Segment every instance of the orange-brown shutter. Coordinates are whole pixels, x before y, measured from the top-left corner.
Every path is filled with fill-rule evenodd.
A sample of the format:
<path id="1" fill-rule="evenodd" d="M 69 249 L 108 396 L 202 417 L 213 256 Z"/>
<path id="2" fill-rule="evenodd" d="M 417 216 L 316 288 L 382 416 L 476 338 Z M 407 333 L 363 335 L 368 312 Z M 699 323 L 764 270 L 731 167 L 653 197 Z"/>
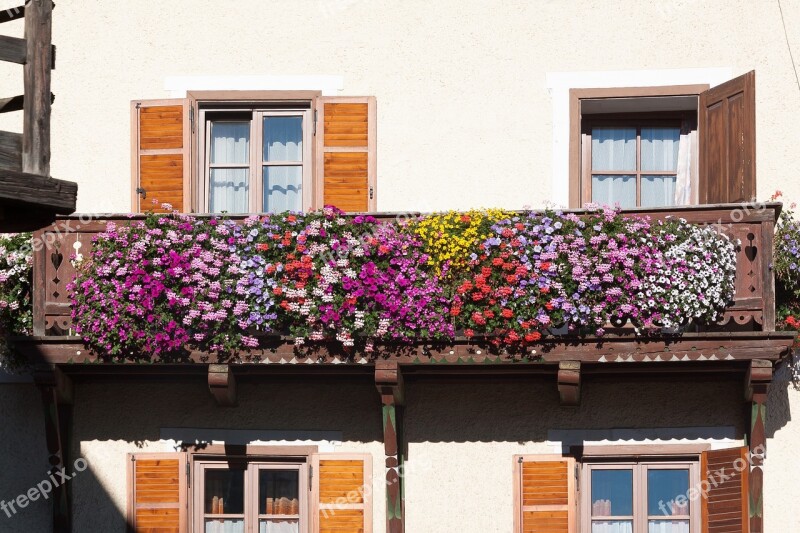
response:
<path id="1" fill-rule="evenodd" d="M 751 72 L 712 88 L 700 94 L 699 105 L 699 180 L 700 202 L 707 204 L 752 201 L 756 196 L 755 131 L 755 71 Z"/>
<path id="2" fill-rule="evenodd" d="M 129 533 L 184 533 L 188 532 L 187 521 L 186 453 L 164 453 L 162 454 L 137 454 L 129 456 L 128 484 L 129 488 L 128 517 Z"/>
<path id="3" fill-rule="evenodd" d="M 372 529 L 372 490 L 371 457 L 367 454 L 342 454 L 332 453 L 314 455 L 311 462 L 313 470 L 312 489 L 312 501 L 316 502 L 315 520 L 314 529 L 315 533 L 370 533 Z"/>
<path id="4" fill-rule="evenodd" d="M 316 146 L 316 185 L 317 207 L 332 205 L 348 212 L 376 211 L 376 101 L 374 97 L 321 97 L 317 99 Z"/>
<path id="5" fill-rule="evenodd" d="M 515 456 L 514 494 L 515 500 L 514 533 L 576 533 L 575 459 L 569 457 L 538 455 Z"/>
<path id="6" fill-rule="evenodd" d="M 748 447 L 703 452 L 701 459 L 701 469 L 702 487 L 705 491 L 702 500 L 702 532 L 707 533 L 749 533 L 749 472 Z"/>
<path id="7" fill-rule="evenodd" d="M 170 203 L 177 211 L 190 212 L 190 183 L 191 149 L 190 102 L 186 99 L 173 99 L 171 100 L 141 100 L 132 102 L 132 211 L 137 212 L 149 211 L 162 212 L 161 203 Z"/>

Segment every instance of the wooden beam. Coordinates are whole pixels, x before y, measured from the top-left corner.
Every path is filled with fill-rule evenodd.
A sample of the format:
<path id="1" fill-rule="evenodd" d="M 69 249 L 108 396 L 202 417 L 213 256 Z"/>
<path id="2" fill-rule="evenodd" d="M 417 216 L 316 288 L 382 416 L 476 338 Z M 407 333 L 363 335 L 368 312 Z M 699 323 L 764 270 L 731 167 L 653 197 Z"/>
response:
<path id="1" fill-rule="evenodd" d="M 15 203 L 46 207 L 56 213 L 71 213 L 75 210 L 78 187 L 76 183 L 67 181 L 54 179 L 31 173 L 0 169 L 0 202 L 11 201 Z"/>
<path id="2" fill-rule="evenodd" d="M 25 5 L 16 7 L 4 9 L 5 10 L 0 11 L 0 23 L 4 23 L 23 18 L 25 14 Z"/>
<path id="3" fill-rule="evenodd" d="M 22 155 L 22 135 L 18 133 L 4 131 L 0 131 L 0 169 L 15 171 L 21 171 Z"/>
<path id="4" fill-rule="evenodd" d="M 25 65 L 27 62 L 27 44 L 25 39 L 3 35 L 0 35 L 0 61 L 10 62 Z"/>
<path id="5" fill-rule="evenodd" d="M 210 364 L 208 370 L 208 381 L 209 389 L 217 404 L 224 407 L 233 407 L 237 404 L 236 381 L 233 372 L 228 364 Z"/>
<path id="6" fill-rule="evenodd" d="M 6 98 L 0 98 L 0 113 L 3 113 L 19 111 L 24 109 L 24 96 L 22 95 Z M 55 99 L 55 95 L 51 92 L 51 105 Z"/>
<path id="7" fill-rule="evenodd" d="M 51 467 L 48 474 L 54 480 L 62 480 L 53 484 L 51 492 L 53 520 L 53 532 L 62 533 L 71 533 L 70 484 L 62 479 L 59 474 L 63 471 L 67 473 L 72 472 L 72 463 L 70 459 L 70 444 L 72 421 L 72 383 L 57 367 L 48 369 L 37 369 L 34 373 L 34 381 L 39 389 L 44 410 L 45 434 L 48 453 L 48 463 Z"/>
<path id="8" fill-rule="evenodd" d="M 571 406 L 578 406 L 580 401 L 581 363 L 578 361 L 560 361 L 559 368 L 557 376 L 560 399 L 562 405 Z"/>
<path id="9" fill-rule="evenodd" d="M 24 68 L 24 106 L 22 171 L 43 176 L 50 176 L 51 70 L 53 66 L 54 51 L 52 45 L 52 0 L 33 0 L 26 5 L 25 26 L 25 35 L 27 59 Z"/>
<path id="10" fill-rule="evenodd" d="M 412 366 L 425 365 L 468 366 L 472 365 L 525 366 L 533 365 L 544 367 L 564 361 L 578 361 L 585 364 L 651 367 L 655 370 L 701 363 L 721 363 L 748 362 L 754 359 L 777 361 L 789 353 L 795 337 L 793 332 L 754 332 L 710 333 L 687 333 L 677 338 L 634 337 L 628 336 L 593 338 L 566 338 L 549 337 L 543 340 L 528 355 L 495 353 L 491 347 L 461 338 L 452 343 L 437 345 L 423 343 L 407 345 L 376 345 L 376 352 L 382 354 L 383 360 Z M 372 364 L 373 359 L 363 354 L 346 353 L 334 344 L 315 347 L 312 352 L 298 351 L 289 337 L 264 338 L 261 349 L 241 354 L 241 363 L 289 363 L 296 360 L 305 365 L 309 360 L 316 364 L 343 363 L 362 365 Z M 17 349 L 34 363 L 62 364 L 67 363 L 94 363 L 103 359 L 85 347 L 80 338 L 72 336 L 39 336 L 10 339 Z M 182 361 L 186 363 L 208 363 L 210 354 L 202 352 L 188 352 Z M 133 361 L 124 364 L 139 364 Z"/>
<path id="11" fill-rule="evenodd" d="M 769 387 L 773 376 L 773 366 L 771 361 L 755 360 L 750 363 L 746 378 L 746 397 L 751 403 L 751 415 L 749 437 L 748 441 L 750 458 L 749 494 L 750 533 L 763 533 L 764 512 L 763 505 L 763 466 L 767 448 L 766 427 L 766 407 Z"/>
<path id="12" fill-rule="evenodd" d="M 402 432 L 402 407 L 404 403 L 404 385 L 401 371 L 398 363 L 390 361 L 376 361 L 375 366 L 375 381 L 382 403 L 382 414 L 384 437 L 386 480 L 386 533 L 404 533 L 403 464 L 404 460 Z"/>

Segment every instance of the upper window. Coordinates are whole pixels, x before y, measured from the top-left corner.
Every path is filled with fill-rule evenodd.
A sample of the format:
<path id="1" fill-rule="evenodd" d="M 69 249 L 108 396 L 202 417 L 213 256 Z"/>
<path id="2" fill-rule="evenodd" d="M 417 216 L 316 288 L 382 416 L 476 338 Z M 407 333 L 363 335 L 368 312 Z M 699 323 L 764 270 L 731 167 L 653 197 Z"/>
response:
<path id="1" fill-rule="evenodd" d="M 585 195 L 591 202 L 606 205 L 618 205 L 623 208 L 680 205 L 692 203 L 691 194 L 696 164 L 692 157 L 696 152 L 696 140 L 693 116 L 627 118 L 622 115 L 597 115 L 585 118 L 583 140 L 587 156 L 584 162 L 586 176 L 584 181 Z"/>
<path id="2" fill-rule="evenodd" d="M 134 211 L 160 211 L 160 203 L 169 203 L 173 209 L 183 212 L 243 214 L 312 210 L 331 204 L 347 212 L 375 211 L 376 207 L 376 103 L 374 97 L 325 97 L 309 91 L 287 92 L 193 92 L 183 99 L 132 102 L 133 137 L 132 194 Z"/>
<path id="3" fill-rule="evenodd" d="M 580 207 L 589 202 L 626 208 L 640 207 L 651 208 L 703 203 L 722 203 L 751 201 L 755 195 L 755 75 L 751 72 L 710 89 L 705 85 L 578 89 L 570 90 L 570 207 Z"/>
<path id="4" fill-rule="evenodd" d="M 310 105 L 303 109 L 257 109 L 239 112 L 201 110 L 201 116 L 205 131 L 202 203 L 210 213 L 236 213 L 302 211 L 312 206 L 311 115 Z"/>

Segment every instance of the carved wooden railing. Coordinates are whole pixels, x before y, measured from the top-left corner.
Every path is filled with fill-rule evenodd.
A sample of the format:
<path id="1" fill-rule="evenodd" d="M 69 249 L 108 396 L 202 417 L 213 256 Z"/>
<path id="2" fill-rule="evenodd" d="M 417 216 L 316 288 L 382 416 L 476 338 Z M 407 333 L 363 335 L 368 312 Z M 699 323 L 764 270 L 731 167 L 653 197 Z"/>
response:
<path id="1" fill-rule="evenodd" d="M 775 331 L 774 281 L 771 266 L 775 223 L 781 208 L 779 203 L 765 204 L 737 204 L 693 206 L 689 207 L 627 210 L 626 213 L 649 216 L 653 219 L 663 219 L 669 216 L 678 216 L 696 224 L 707 224 L 741 242 L 737 258 L 736 286 L 735 299 L 719 323 L 703 327 L 707 331 Z M 55 224 L 34 233 L 34 284 L 33 323 L 34 335 L 41 336 L 71 335 L 72 331 L 67 285 L 73 278 L 76 272 L 70 257 L 79 254 L 88 255 L 93 237 L 105 229 L 107 222 L 112 221 L 124 224 L 131 220 L 131 215 L 73 215 L 59 218 Z M 380 213 L 375 216 L 385 220 L 392 220 L 399 215 L 392 213 Z"/>

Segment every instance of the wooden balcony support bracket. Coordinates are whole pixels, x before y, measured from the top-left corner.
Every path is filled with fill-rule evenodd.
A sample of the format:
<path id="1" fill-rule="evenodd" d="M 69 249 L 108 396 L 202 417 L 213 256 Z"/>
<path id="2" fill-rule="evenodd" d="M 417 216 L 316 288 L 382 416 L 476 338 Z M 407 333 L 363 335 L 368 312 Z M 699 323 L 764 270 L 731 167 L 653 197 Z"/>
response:
<path id="1" fill-rule="evenodd" d="M 581 361 L 560 361 L 557 376 L 558 388 L 561 404 L 565 406 L 578 406 L 580 401 Z"/>
<path id="2" fill-rule="evenodd" d="M 402 418 L 402 407 L 404 403 L 404 387 L 402 375 L 399 364 L 393 361 L 377 361 L 375 365 L 375 383 L 381 398 L 385 453 L 387 510 L 386 529 L 387 533 L 404 533 L 404 500 Z"/>
<path id="3" fill-rule="evenodd" d="M 69 482 L 65 482 L 66 476 L 72 476 L 75 471 L 70 452 L 72 417 L 73 385 L 71 380 L 56 367 L 44 367 L 34 370 L 34 381 L 40 392 L 44 411 L 45 433 L 50 468 L 48 474 L 52 483 L 51 499 L 53 500 L 53 531 L 59 533 L 71 533 L 71 490 Z"/>
<path id="4" fill-rule="evenodd" d="M 749 438 L 750 465 L 749 488 L 749 501 L 750 533 L 763 533 L 763 465 L 766 454 L 767 443 L 765 426 L 768 389 L 773 377 L 773 365 L 771 361 L 757 359 L 750 362 L 745 381 L 745 396 L 747 401 L 751 402 L 751 414 Z"/>
<path id="5" fill-rule="evenodd" d="M 208 370 L 208 381 L 209 389 L 217 404 L 224 407 L 235 407 L 237 402 L 236 389 L 236 381 L 232 370 L 228 364 L 210 364 Z"/>

